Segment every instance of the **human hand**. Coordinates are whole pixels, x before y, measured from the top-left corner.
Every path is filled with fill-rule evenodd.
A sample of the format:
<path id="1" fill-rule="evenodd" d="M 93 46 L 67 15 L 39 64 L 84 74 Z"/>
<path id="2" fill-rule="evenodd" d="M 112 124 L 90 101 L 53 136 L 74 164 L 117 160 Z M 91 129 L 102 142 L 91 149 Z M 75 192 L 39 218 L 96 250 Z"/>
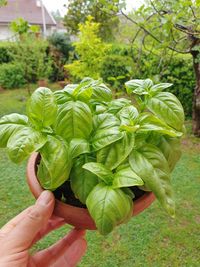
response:
<path id="1" fill-rule="evenodd" d="M 84 254 L 86 250 L 86 242 L 83 238 L 85 234 L 83 230 L 73 230 L 65 237 L 52 246 L 42 251 L 38 252 L 34 255 L 30 257 L 29 250 L 32 246 L 32 245 L 48 233 L 64 224 L 64 220 L 60 218 L 53 216 L 52 217 L 55 201 L 53 194 L 49 191 L 44 191 L 37 200 L 34 205 L 25 210 L 5 225 L 0 231 L 0 267 L 67 267 L 71 267 L 75 266 Z"/>

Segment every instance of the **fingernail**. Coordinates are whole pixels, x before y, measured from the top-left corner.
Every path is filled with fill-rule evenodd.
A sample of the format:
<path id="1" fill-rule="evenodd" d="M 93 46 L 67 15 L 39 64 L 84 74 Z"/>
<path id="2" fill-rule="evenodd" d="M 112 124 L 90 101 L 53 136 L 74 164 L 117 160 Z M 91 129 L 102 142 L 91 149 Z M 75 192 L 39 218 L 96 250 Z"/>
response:
<path id="1" fill-rule="evenodd" d="M 51 192 L 49 191 L 43 191 L 42 193 L 37 200 L 37 204 L 44 205 L 46 206 L 47 205 L 52 201 L 53 197 Z"/>

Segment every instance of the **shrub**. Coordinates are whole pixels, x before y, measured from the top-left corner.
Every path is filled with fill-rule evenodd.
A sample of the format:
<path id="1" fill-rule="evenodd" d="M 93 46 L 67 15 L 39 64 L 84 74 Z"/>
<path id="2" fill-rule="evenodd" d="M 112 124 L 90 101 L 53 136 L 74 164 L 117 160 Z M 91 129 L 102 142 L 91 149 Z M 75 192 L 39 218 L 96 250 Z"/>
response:
<path id="1" fill-rule="evenodd" d="M 78 55 L 79 59 L 74 61 L 73 63 L 65 66 L 67 71 L 69 72 L 74 80 L 77 81 L 81 80 L 84 76 L 89 76 L 93 78 L 99 78 L 100 74 L 101 62 L 102 58 L 107 54 L 110 48 L 110 45 L 105 43 L 98 37 L 100 24 L 92 21 L 93 17 L 89 16 L 85 24 L 80 24 L 79 27 L 80 32 L 79 37 L 79 41 L 74 43 L 75 51 Z"/>
<path id="2" fill-rule="evenodd" d="M 116 55 L 127 56 L 131 56 L 131 47 L 127 45 L 121 44 L 113 43 L 111 47 L 110 52 L 109 54 Z"/>
<path id="3" fill-rule="evenodd" d="M 67 62 L 71 53 L 74 49 L 71 42 L 69 35 L 65 33 L 58 33 L 54 32 L 49 38 L 50 48 L 50 53 L 52 60 L 52 70 L 49 79 L 53 82 L 61 80 L 64 80 L 65 76 L 65 73 L 64 66 Z"/>
<path id="4" fill-rule="evenodd" d="M 25 82 L 24 75 L 23 67 L 18 63 L 6 63 L 0 65 L 0 86 L 1 86 L 6 89 L 18 88 L 24 86 Z"/>
<path id="5" fill-rule="evenodd" d="M 114 55 L 108 55 L 103 58 L 100 71 L 100 74 L 104 81 L 114 87 L 118 87 L 122 88 L 123 84 L 130 78 L 133 66 L 133 62 L 131 58 L 126 56 Z"/>
<path id="6" fill-rule="evenodd" d="M 41 40 L 37 40 L 33 37 L 29 36 L 28 38 L 24 38 L 23 41 L 18 41 L 16 47 L 16 48 L 13 54 L 13 58 L 14 62 L 19 62 L 22 66 L 24 70 L 24 79 L 25 79 L 27 83 L 31 83 L 35 82 L 40 79 L 47 78 L 49 77 L 51 70 L 51 65 L 48 48 L 48 42 Z"/>
<path id="7" fill-rule="evenodd" d="M 11 50 L 12 51 L 13 51 L 15 44 L 13 43 L 14 44 L 7 42 L 1 42 L 0 45 L 0 64 L 5 63 L 11 62 L 12 60 Z"/>
<path id="8" fill-rule="evenodd" d="M 71 42 L 70 37 L 68 34 L 64 33 L 54 32 L 48 39 L 49 43 L 56 48 L 56 50 L 60 52 L 63 56 L 66 61 L 69 59 L 70 51 L 73 51 L 73 47 Z"/>

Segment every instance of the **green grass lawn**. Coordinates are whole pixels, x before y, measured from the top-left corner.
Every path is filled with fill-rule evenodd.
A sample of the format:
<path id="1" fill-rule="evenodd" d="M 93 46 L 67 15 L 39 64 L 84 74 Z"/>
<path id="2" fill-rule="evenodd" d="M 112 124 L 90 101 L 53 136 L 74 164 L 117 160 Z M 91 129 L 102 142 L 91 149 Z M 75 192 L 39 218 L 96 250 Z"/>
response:
<path id="1" fill-rule="evenodd" d="M 176 197 L 177 210 L 175 219 L 170 219 L 160 207 L 159 203 L 155 201 L 150 208 L 131 220 L 128 224 L 120 226 L 116 229 L 106 238 L 101 236 L 96 232 L 87 231 L 88 250 L 82 261 L 79 265 L 81 267 L 134 267 L 200 267 L 200 141 L 193 137 L 187 136 L 183 141 L 183 154 L 172 176 Z M 26 162 L 18 166 L 10 162 L 5 154 L 5 150 L 0 150 L 0 227 L 11 218 L 25 208 L 35 202 L 29 191 L 25 179 L 25 174 Z M 0 115 L 12 112 L 20 112 L 24 113 L 27 95 L 22 89 L 5 92 L 0 94 Z M 43 248 L 53 243 L 65 234 L 70 227 L 66 226 L 51 234 L 35 246 L 34 250 Z"/>

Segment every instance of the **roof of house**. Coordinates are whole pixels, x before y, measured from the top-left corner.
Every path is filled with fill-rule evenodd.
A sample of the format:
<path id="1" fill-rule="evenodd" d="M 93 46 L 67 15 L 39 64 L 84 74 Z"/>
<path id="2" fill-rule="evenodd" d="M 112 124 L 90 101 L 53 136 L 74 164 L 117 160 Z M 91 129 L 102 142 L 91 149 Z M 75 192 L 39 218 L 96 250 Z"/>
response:
<path id="1" fill-rule="evenodd" d="M 40 1 L 36 0 L 7 0 L 7 5 L 0 8 L 0 24 L 8 24 L 14 20 L 20 17 L 32 24 L 42 25 L 43 24 L 42 15 L 42 9 L 40 5 L 39 6 Z M 47 25 L 56 25 L 56 22 L 45 7 L 44 5 L 45 16 L 45 20 Z"/>

